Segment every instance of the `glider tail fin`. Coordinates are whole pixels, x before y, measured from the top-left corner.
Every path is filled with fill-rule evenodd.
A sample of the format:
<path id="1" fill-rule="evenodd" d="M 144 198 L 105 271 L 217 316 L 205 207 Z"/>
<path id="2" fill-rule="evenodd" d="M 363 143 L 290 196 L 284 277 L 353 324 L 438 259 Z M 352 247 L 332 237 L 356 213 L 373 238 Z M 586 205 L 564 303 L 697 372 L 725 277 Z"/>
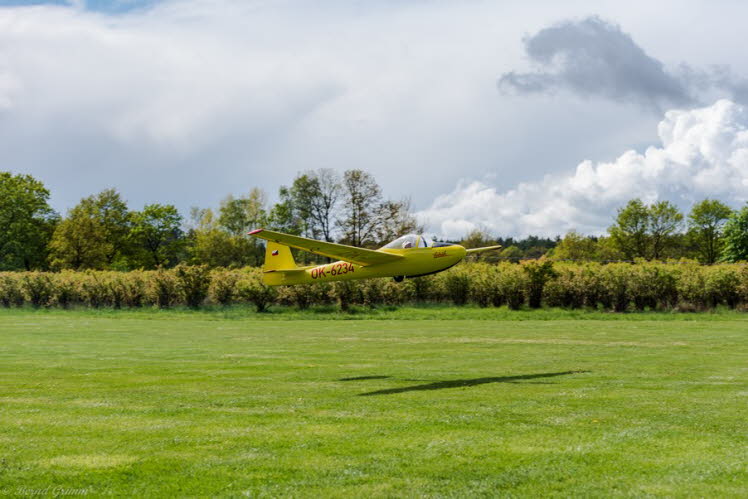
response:
<path id="1" fill-rule="evenodd" d="M 263 272 L 275 271 L 296 270 L 298 267 L 292 255 L 290 247 L 282 244 L 271 241 L 268 241 L 266 245 L 265 262 L 263 268 Z"/>

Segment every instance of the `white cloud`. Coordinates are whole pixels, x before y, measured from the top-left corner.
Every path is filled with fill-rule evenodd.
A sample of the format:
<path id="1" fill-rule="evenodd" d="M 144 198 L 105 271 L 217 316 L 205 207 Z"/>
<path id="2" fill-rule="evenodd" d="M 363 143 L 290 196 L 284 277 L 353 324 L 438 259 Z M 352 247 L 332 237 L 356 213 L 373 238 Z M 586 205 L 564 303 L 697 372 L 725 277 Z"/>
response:
<path id="1" fill-rule="evenodd" d="M 522 36 L 560 19 L 583 18 L 594 12 L 620 23 L 638 43 L 666 63 L 688 57 L 672 50 L 698 55 L 699 68 L 714 63 L 732 66 L 737 75 L 748 73 L 740 53 L 741 22 L 748 7 L 737 3 L 710 9 L 683 6 L 676 0 L 639 4 L 540 1 L 529 4 L 476 1 L 371 2 L 279 0 L 165 0 L 148 7 L 100 11 L 62 6 L 0 7 L 0 169 L 33 174 L 50 187 L 54 207 L 63 212 L 82 197 L 108 187 L 117 187 L 136 209 L 149 201 L 175 203 L 184 213 L 190 205 L 214 206 L 228 193 L 242 193 L 257 185 L 272 195 L 302 169 L 325 167 L 337 169 L 362 168 L 374 174 L 389 197 L 411 197 L 416 208 L 430 205 L 436 193 L 449 191 L 460 177 L 482 179 L 495 174 L 497 190 L 561 170 L 583 157 L 604 158 L 632 145 L 652 143 L 657 116 L 614 100 L 539 96 L 528 98 L 503 95 L 496 89 L 496 77 L 522 64 Z M 698 24 L 691 27 L 688 15 L 663 21 L 655 13 L 675 9 L 698 16 Z"/>
<path id="2" fill-rule="evenodd" d="M 707 197 L 718 198 L 737 206 L 748 200 L 748 109 L 729 100 L 720 100 L 711 106 L 697 109 L 668 111 L 657 128 L 662 147 L 650 147 L 642 154 L 629 149 L 612 163 L 583 161 L 568 175 L 548 175 L 540 182 L 522 183 L 515 188 L 504 192 L 478 181 L 461 181 L 453 192 L 438 197 L 431 207 L 418 213 L 419 218 L 434 232 L 446 237 L 459 238 L 472 229 L 481 228 L 499 235 L 526 236 L 531 234 L 551 236 L 563 234 L 574 228 L 586 233 L 603 233 L 611 221 L 616 209 L 637 196 L 646 202 L 668 199 L 686 210 L 694 202 Z"/>

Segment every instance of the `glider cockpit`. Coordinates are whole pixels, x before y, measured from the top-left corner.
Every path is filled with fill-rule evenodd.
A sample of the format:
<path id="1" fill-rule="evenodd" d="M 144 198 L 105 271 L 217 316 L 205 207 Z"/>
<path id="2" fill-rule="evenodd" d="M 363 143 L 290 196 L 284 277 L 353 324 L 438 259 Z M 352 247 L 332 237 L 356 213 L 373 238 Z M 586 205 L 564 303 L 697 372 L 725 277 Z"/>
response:
<path id="1" fill-rule="evenodd" d="M 379 249 L 402 249 L 421 248 L 444 247 L 452 245 L 448 243 L 436 242 L 424 235 L 408 234 L 394 240 L 381 248 Z"/>

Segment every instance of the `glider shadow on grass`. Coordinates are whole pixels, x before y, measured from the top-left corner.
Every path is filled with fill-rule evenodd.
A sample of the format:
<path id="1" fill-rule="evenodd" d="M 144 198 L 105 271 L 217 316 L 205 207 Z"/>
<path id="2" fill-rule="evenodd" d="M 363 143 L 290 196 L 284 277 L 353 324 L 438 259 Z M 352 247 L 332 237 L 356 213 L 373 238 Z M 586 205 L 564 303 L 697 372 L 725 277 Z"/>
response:
<path id="1" fill-rule="evenodd" d="M 394 394 L 415 391 L 424 391 L 473 386 L 491 383 L 515 383 L 523 381 L 544 378 L 548 378 L 588 372 L 590 371 L 567 371 L 563 372 L 543 373 L 498 377 L 487 377 L 471 379 L 465 379 L 442 381 L 419 385 L 415 385 L 397 388 L 386 389 L 363 393 L 358 396 L 370 396 Z M 348 378 L 343 380 L 349 381 L 356 379 L 379 379 L 388 378 L 388 376 L 364 376 L 357 378 Z"/>

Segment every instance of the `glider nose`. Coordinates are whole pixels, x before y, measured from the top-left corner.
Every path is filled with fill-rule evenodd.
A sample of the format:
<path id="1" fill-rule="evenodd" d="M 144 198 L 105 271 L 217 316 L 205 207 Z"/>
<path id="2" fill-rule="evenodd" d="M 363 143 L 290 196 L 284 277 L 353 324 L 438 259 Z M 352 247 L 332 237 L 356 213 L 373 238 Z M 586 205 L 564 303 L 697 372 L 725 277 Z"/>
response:
<path id="1" fill-rule="evenodd" d="M 466 248 L 460 245 L 456 245 L 457 250 L 456 252 L 459 257 L 460 260 L 464 259 L 466 256 L 467 252 Z"/>

